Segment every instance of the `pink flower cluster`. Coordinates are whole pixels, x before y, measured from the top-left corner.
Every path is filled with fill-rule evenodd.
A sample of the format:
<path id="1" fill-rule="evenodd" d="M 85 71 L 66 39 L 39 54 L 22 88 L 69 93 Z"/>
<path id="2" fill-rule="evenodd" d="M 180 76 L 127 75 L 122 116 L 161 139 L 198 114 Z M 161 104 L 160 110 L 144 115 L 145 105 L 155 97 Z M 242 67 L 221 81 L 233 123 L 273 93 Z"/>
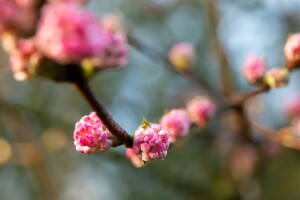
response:
<path id="1" fill-rule="evenodd" d="M 266 65 L 265 60 L 259 57 L 254 55 L 251 55 L 246 58 L 246 59 L 243 66 L 243 72 L 244 76 L 249 83 L 254 84 L 259 83 L 261 80 L 262 82 L 263 77 L 267 70 L 267 66 Z"/>
<path id="2" fill-rule="evenodd" d="M 32 33 L 33 29 L 36 19 L 36 14 L 37 14 L 35 9 L 37 1 L 33 0 L 26 0 L 22 1 L 18 0 L 0 0 L 0 36 L 3 31 L 11 30 L 16 32 L 19 34 L 24 34 L 26 35 Z"/>
<path id="3" fill-rule="evenodd" d="M 28 68 L 28 66 L 36 66 L 38 63 L 41 56 L 40 54 L 35 47 L 32 39 L 25 39 L 23 40 L 19 40 L 16 45 L 16 46 L 10 56 L 10 65 L 12 70 L 14 74 L 14 78 L 20 81 L 25 80 L 30 77 L 30 72 Z"/>
<path id="4" fill-rule="evenodd" d="M 76 123 L 74 133 L 74 145 L 76 146 L 76 150 L 79 152 L 87 154 L 91 154 L 92 153 L 96 150 L 100 150 L 102 152 L 107 151 L 111 146 L 113 142 L 113 137 L 112 135 L 103 124 L 95 112 L 92 112 L 90 115 L 82 117 L 79 122 Z"/>
<path id="5" fill-rule="evenodd" d="M 207 123 L 211 118 L 214 114 L 216 110 L 216 104 L 206 97 L 202 96 L 198 96 L 194 98 L 187 104 L 187 110 L 193 122 L 195 122 L 198 126 L 202 127 L 207 124 Z"/>
<path id="6" fill-rule="evenodd" d="M 173 143 L 180 139 L 184 137 L 188 134 L 191 123 L 190 117 L 189 116 L 187 112 L 183 109 L 174 109 L 164 115 L 161 119 L 160 124 L 162 125 L 163 129 L 167 130 L 169 134 L 169 142 L 172 143 Z"/>
<path id="7" fill-rule="evenodd" d="M 77 4 L 69 3 L 55 3 L 46 5 L 43 9 L 38 31 L 36 35 L 36 43 L 38 47 L 45 55 L 62 63 L 75 62 L 87 57 L 93 57 L 101 53 L 104 49 L 106 45 L 106 40 L 102 37 L 103 31 L 96 17 L 92 13 L 80 9 Z"/>
<path id="8" fill-rule="evenodd" d="M 123 66 L 127 64 L 127 48 L 125 36 L 121 33 L 115 33 L 104 29 L 99 20 L 91 13 L 80 8 L 78 3 L 52 3 L 43 7 L 41 18 L 35 40 L 38 48 L 42 53 L 48 57 L 53 59 L 62 64 L 80 62 L 84 59 L 97 58 L 101 60 L 99 64 L 101 68 L 110 67 Z"/>
<path id="9" fill-rule="evenodd" d="M 128 63 L 128 54 L 127 39 L 125 34 L 121 32 L 117 32 L 107 31 L 103 34 L 107 35 L 107 46 L 104 51 L 103 53 L 98 55 L 99 60 L 98 67 L 101 69 L 107 68 L 122 67 L 126 66 Z"/>
<path id="10" fill-rule="evenodd" d="M 162 126 L 158 124 L 151 124 L 145 121 L 144 121 L 140 127 L 135 131 L 134 135 L 134 139 L 133 148 L 132 148 L 137 156 L 141 159 L 146 162 L 150 160 L 158 158 L 161 159 L 166 157 L 168 148 L 169 146 L 169 140 L 168 133 L 166 130 L 162 129 Z"/>

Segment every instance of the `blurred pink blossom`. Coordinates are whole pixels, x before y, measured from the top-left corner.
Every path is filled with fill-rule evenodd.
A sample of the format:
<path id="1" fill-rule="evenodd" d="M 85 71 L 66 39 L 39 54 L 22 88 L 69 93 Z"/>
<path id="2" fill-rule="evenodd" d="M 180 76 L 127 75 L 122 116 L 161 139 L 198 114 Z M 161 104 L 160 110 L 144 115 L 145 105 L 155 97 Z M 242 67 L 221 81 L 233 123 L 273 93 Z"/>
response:
<path id="1" fill-rule="evenodd" d="M 288 39 L 285 45 L 284 50 L 285 55 L 288 62 L 292 62 L 292 63 L 296 62 L 300 62 L 300 33 L 295 33 L 297 34 L 292 34 Z"/>
<path id="2" fill-rule="evenodd" d="M 194 122 L 201 127 L 205 126 L 214 114 L 216 110 L 216 106 L 215 103 L 206 97 L 204 96 L 198 96 L 189 101 L 187 105 L 187 110 L 193 122 Z"/>
<path id="3" fill-rule="evenodd" d="M 265 61 L 265 60 L 260 57 L 253 55 L 249 55 L 244 62 L 243 67 L 243 74 L 245 78 L 249 83 L 253 84 L 257 83 L 262 80 L 263 77 L 266 72 L 267 68 Z"/>
<path id="4" fill-rule="evenodd" d="M 107 45 L 103 52 L 103 53 L 98 56 L 99 62 L 98 66 L 100 70 L 101 69 L 112 68 L 119 67 L 123 67 L 127 65 L 128 63 L 128 54 L 127 39 L 125 34 L 121 32 L 104 31 L 106 32 L 104 34 L 107 39 Z"/>
<path id="5" fill-rule="evenodd" d="M 191 122 L 191 121 L 188 114 L 185 110 L 181 109 L 174 109 L 164 115 L 161 119 L 160 124 L 162 125 L 163 129 L 167 130 L 169 134 L 169 142 L 172 143 L 176 142 L 177 140 L 182 138 L 186 136 L 188 133 Z"/>
<path id="6" fill-rule="evenodd" d="M 190 69 L 194 63 L 195 57 L 195 50 L 192 44 L 187 42 L 179 42 L 181 43 L 174 44 L 169 51 L 169 59 L 175 69 L 181 72 L 185 72 L 189 70 L 191 70 Z"/>
<path id="7" fill-rule="evenodd" d="M 36 2 L 38 1 L 32 0 L 0 0 L 0 36 L 3 31 L 4 31 L 8 30 L 18 32 L 16 33 L 24 35 L 23 34 L 27 35 L 33 32 L 34 25 L 36 21 L 37 15 L 35 8 L 36 10 Z"/>
<path id="8" fill-rule="evenodd" d="M 36 42 L 39 49 L 48 57 L 62 63 L 71 63 L 80 61 L 85 58 L 94 57 L 102 54 L 109 43 L 109 35 L 105 34 L 98 20 L 91 12 L 83 10 L 77 6 L 79 4 L 71 3 L 51 3 L 44 6 L 36 37 Z"/>

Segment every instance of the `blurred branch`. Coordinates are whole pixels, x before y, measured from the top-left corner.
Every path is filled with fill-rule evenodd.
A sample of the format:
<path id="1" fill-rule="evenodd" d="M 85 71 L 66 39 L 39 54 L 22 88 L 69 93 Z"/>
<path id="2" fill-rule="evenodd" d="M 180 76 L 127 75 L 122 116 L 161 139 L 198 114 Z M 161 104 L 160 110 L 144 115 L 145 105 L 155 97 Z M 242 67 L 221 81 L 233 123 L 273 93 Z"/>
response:
<path id="1" fill-rule="evenodd" d="M 148 46 L 138 39 L 131 35 L 128 35 L 128 40 L 129 44 L 147 56 L 151 59 L 155 61 L 159 60 L 164 63 L 165 66 L 170 68 L 174 71 L 182 75 L 190 81 L 195 84 L 202 90 L 207 94 L 213 97 L 219 102 L 222 98 L 223 99 L 222 95 L 218 92 L 216 88 L 214 88 L 210 85 L 203 81 L 195 77 L 193 73 L 189 72 L 181 73 L 176 70 L 175 69 L 169 59 L 161 53 L 154 49 Z"/>
<path id="2" fill-rule="evenodd" d="M 97 99 L 87 83 L 84 81 L 76 82 L 74 84 L 78 87 L 77 88 L 81 93 L 89 104 L 96 112 L 99 117 L 103 123 L 112 134 L 122 143 L 124 143 L 126 147 L 132 147 L 133 143 L 132 139 L 126 131 L 114 120 L 98 99 L 97 101 Z"/>
<path id="3" fill-rule="evenodd" d="M 264 86 L 266 87 L 259 88 L 253 91 L 247 93 L 239 100 L 238 104 L 242 105 L 243 104 L 249 99 L 256 96 L 257 95 L 261 94 L 262 93 L 268 92 L 270 89 L 270 87 L 268 86 Z"/>
<path id="4" fill-rule="evenodd" d="M 220 18 L 218 9 L 218 5 L 217 0 L 207 0 L 206 3 L 206 7 L 209 20 L 211 27 L 211 32 L 213 44 L 213 46 L 216 56 L 220 71 L 220 76 L 221 84 L 224 95 L 228 97 L 235 89 L 234 77 L 233 72 L 231 68 L 223 45 L 218 36 L 218 32 L 219 18 Z"/>

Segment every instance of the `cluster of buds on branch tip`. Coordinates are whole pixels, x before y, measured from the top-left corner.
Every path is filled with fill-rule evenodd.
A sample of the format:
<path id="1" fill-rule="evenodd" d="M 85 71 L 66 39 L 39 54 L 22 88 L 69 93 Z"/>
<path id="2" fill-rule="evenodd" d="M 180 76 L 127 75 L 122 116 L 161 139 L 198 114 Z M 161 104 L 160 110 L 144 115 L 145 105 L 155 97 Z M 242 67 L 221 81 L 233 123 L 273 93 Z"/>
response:
<path id="1" fill-rule="evenodd" d="M 1 1 L 0 8 L 5 8 L 10 10 L 10 12 L 1 11 L 0 20 L 0 37 L 5 50 L 11 55 L 11 67 L 15 77 L 18 80 L 25 80 L 30 77 L 37 75 L 60 81 L 70 81 L 70 76 L 73 76 L 74 72 L 66 69 L 66 74 L 62 75 L 60 68 L 71 66 L 76 66 L 83 77 L 87 79 L 99 71 L 106 69 L 123 67 L 127 65 L 128 61 L 128 50 L 126 33 L 121 30 L 113 30 L 106 25 L 104 19 L 100 20 L 91 12 L 83 9 L 81 6 L 81 1 L 74 1 L 63 0 L 46 2 L 38 9 L 34 0 L 25 2 L 32 2 L 25 5 L 13 0 L 14 1 Z M 32 11 L 33 17 L 28 18 L 22 17 L 22 12 L 28 11 Z M 26 24 L 26 28 L 30 28 L 30 30 L 24 30 L 23 25 Z M 30 32 L 30 39 L 24 32 Z M 12 16 L 11 18 L 10 14 L 15 12 L 19 13 Z M 36 62 L 39 60 L 43 60 L 43 62 Z M 31 20 L 31 23 L 26 21 Z M 25 8 L 19 6 L 25 6 Z"/>

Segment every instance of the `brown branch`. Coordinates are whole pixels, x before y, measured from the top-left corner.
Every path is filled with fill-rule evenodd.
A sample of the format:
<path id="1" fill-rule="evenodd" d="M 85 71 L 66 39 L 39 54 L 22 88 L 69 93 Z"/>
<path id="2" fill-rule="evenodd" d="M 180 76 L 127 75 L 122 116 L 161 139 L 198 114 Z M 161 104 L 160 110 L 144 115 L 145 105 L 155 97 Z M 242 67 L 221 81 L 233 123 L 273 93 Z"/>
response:
<path id="1" fill-rule="evenodd" d="M 206 2 L 206 6 L 207 12 L 211 27 L 211 34 L 214 45 L 213 46 L 216 56 L 220 71 L 220 76 L 221 84 L 224 95 L 228 97 L 231 93 L 235 90 L 234 75 L 229 63 L 227 55 L 226 55 L 224 47 L 217 34 L 218 33 L 218 29 L 219 21 L 220 18 L 217 6 L 217 0 L 207 0 Z"/>
<path id="2" fill-rule="evenodd" d="M 81 93 L 89 104 L 96 112 L 99 117 L 103 123 L 112 134 L 123 144 L 125 144 L 125 146 L 129 148 L 133 146 L 133 141 L 132 139 L 126 131 L 118 124 L 114 120 L 102 104 L 97 99 L 90 88 L 88 84 L 84 81 L 76 82 L 75 83 L 75 84 Z"/>

